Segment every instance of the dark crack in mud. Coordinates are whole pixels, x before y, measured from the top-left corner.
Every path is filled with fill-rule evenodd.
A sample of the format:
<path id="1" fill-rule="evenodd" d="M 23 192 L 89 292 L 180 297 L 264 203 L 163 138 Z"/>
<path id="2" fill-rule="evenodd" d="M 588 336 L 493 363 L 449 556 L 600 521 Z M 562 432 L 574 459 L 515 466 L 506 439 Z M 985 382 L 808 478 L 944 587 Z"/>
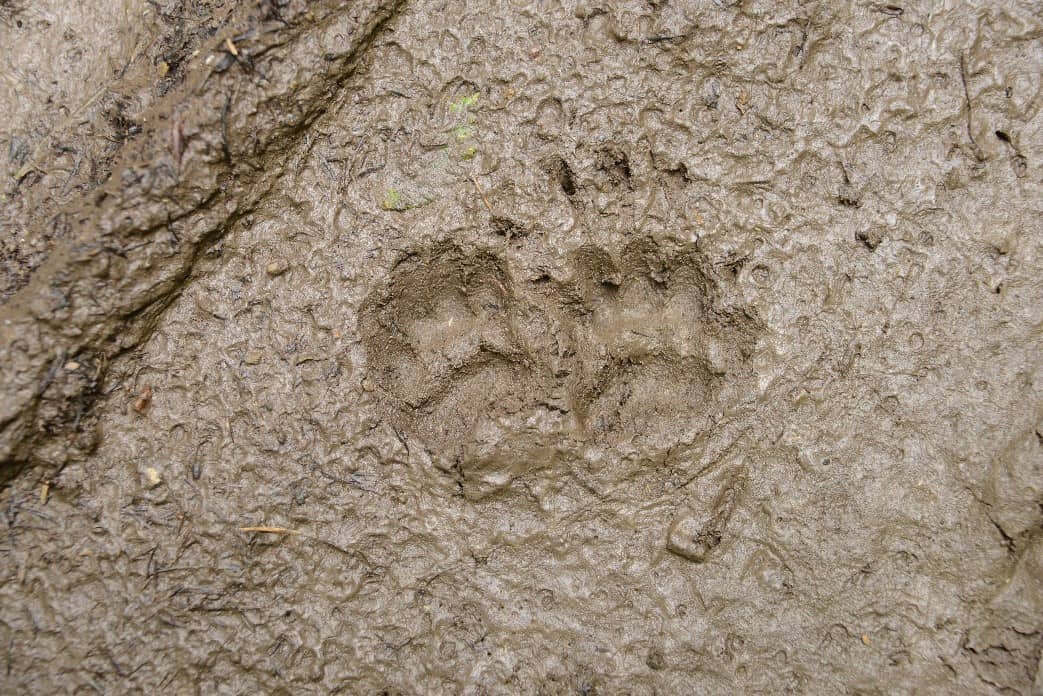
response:
<path id="1" fill-rule="evenodd" d="M 22 125 L 41 112 L 41 128 L 3 130 L 13 184 L 5 196 L 3 254 L 6 303 L 0 309 L 0 516 L 0 680 L 5 692 L 342 693 L 1043 693 L 1043 177 L 1043 22 L 1035 4 L 931 5 L 729 2 L 432 3 L 256 1 L 148 3 L 158 23 L 144 29 L 114 15 L 109 60 L 127 66 L 121 75 L 82 70 L 83 84 L 55 95 L 76 117 L 46 113 L 42 93 L 11 111 Z M 59 32 L 49 10 L 0 1 L 0 26 L 14 38 L 30 16 L 46 37 L 37 57 L 101 43 Z M 84 121 L 117 141 L 61 147 Z M 127 104 L 106 121 L 115 93 Z M 77 109 L 99 87 L 105 97 Z"/>

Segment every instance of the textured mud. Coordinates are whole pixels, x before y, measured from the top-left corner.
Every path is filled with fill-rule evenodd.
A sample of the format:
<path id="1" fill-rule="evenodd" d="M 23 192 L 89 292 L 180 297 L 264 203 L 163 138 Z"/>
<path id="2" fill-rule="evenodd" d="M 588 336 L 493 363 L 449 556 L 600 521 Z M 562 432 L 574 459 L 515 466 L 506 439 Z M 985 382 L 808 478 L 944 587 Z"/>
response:
<path id="1" fill-rule="evenodd" d="M 126 3 L 87 31 L 68 33 L 76 12 L 0 0 L 6 81 L 3 298 L 0 308 L 0 514 L 0 682 L 8 692 L 332 693 L 1043 693 L 1043 179 L 1043 21 L 1038 3 L 865 4 L 724 2 L 438 3 L 362 2 Z M 38 77 L 75 49 L 87 54 L 50 92 Z"/>
<path id="2" fill-rule="evenodd" d="M 5 147 L 0 156 L 0 176 L 4 176 L 0 204 L 0 298 L 7 299 L 27 282 L 32 271 L 67 236 L 73 225 L 72 204 L 107 180 L 124 144 L 142 132 L 150 105 L 184 81 L 192 55 L 226 23 L 235 3 L 225 0 L 150 2 L 143 0 L 87 0 L 70 4 L 61 0 L 0 1 L 0 26 L 4 48 L 4 78 L 0 83 L 0 93 L 5 115 L 0 134 Z"/>

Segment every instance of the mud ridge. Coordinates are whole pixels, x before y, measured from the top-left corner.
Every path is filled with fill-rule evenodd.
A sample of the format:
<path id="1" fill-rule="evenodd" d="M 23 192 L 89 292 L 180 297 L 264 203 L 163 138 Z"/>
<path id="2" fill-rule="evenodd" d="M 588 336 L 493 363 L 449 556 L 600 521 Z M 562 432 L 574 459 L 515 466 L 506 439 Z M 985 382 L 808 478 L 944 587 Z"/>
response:
<path id="1" fill-rule="evenodd" d="M 376 32 L 401 4 L 401 0 L 348 3 L 332 1 L 318 3 L 292 2 L 277 8 L 263 0 L 241 7 L 229 29 L 201 56 L 186 83 L 157 104 L 145 119 L 150 125 L 125 151 L 110 183 L 69 208 L 68 215 L 76 221 L 68 242 L 48 258 L 27 284 L 0 309 L 0 378 L 4 391 L 0 413 L 0 476 L 10 477 L 13 464 L 36 459 L 59 465 L 68 454 L 64 446 L 42 447 L 45 438 L 60 431 L 82 451 L 92 446 L 89 411 L 91 385 L 97 384 L 109 359 L 138 345 L 190 272 L 196 259 L 265 195 L 258 174 L 306 132 L 307 125 L 322 114 Z M 65 368 L 69 363 L 84 366 L 89 376 Z"/>

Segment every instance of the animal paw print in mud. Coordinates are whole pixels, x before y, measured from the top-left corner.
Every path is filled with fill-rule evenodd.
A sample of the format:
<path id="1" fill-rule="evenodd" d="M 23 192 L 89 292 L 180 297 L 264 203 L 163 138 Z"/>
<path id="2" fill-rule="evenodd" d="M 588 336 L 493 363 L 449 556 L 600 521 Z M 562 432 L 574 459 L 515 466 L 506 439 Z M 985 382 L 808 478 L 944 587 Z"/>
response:
<path id="1" fill-rule="evenodd" d="M 361 316 L 361 328 L 367 348 L 369 368 L 383 392 L 388 405 L 404 417 L 404 425 L 422 439 L 436 445 L 451 443 L 471 434 L 488 416 L 491 408 L 510 411 L 531 401 L 534 360 L 521 344 L 517 330 L 518 306 L 508 273 L 499 259 L 485 253 L 466 254 L 457 247 L 445 246 L 408 257 L 396 265 L 385 292 L 368 300 Z"/>
<path id="2" fill-rule="evenodd" d="M 589 438 L 611 442 L 633 439 L 654 440 L 664 447 L 675 444 L 687 434 L 706 429 L 726 377 L 739 373 L 753 346 L 748 317 L 740 319 L 719 311 L 715 298 L 715 285 L 691 251 L 667 256 L 651 242 L 638 242 L 624 249 L 617 260 L 599 248 L 583 248 L 574 256 L 576 303 L 572 303 L 578 360 L 572 390 L 578 422 Z"/>
<path id="3" fill-rule="evenodd" d="M 384 289 L 368 297 L 360 316 L 360 328 L 367 351 L 369 372 L 380 388 L 380 399 L 392 424 L 424 443 L 443 467 L 456 472 L 467 495 L 476 499 L 507 488 L 516 477 L 542 468 L 567 466 L 581 448 L 615 448 L 628 441 L 659 449 L 671 446 L 690 434 L 706 428 L 725 386 L 742 372 L 754 339 L 753 321 L 721 310 L 716 282 L 692 248 L 667 252 L 651 241 L 632 244 L 614 256 L 599 247 L 583 247 L 570 256 L 568 277 L 542 283 L 517 282 L 504 259 L 485 251 L 467 251 L 448 243 L 413 254 L 396 264 Z"/>

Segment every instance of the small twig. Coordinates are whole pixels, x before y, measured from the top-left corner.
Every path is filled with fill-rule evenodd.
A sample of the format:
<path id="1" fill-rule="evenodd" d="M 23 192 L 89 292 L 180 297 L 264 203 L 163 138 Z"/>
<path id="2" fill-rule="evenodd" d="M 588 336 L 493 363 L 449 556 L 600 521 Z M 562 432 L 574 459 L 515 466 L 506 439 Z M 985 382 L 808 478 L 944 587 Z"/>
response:
<path id="1" fill-rule="evenodd" d="M 475 175 L 473 173 L 470 177 L 481 199 L 491 215 L 495 213 L 490 203 L 486 197 L 484 192 L 481 187 Z"/>
<path id="2" fill-rule="evenodd" d="M 399 442 L 402 444 L 405 450 L 408 458 L 410 455 L 410 448 L 408 442 L 404 436 L 403 433 L 393 426 L 391 428 Z"/>
<path id="3" fill-rule="evenodd" d="M 79 149 L 73 168 L 69 174 L 63 186 L 61 193 L 62 197 L 67 194 L 72 184 L 73 180 L 79 172 L 83 157 L 83 146 Z"/>
<path id="4" fill-rule="evenodd" d="M 182 115 L 176 112 L 171 119 L 171 142 L 170 149 L 174 159 L 177 173 L 180 174 L 182 162 L 185 153 L 186 145 Z"/>
<path id="5" fill-rule="evenodd" d="M 287 528 L 275 526 L 249 526 L 245 527 L 240 527 L 239 531 L 244 532 L 267 533 L 277 534 L 300 535 L 299 531 Z"/>
<path id="6" fill-rule="evenodd" d="M 964 53 L 960 52 L 960 75 L 966 103 L 966 122 L 967 133 L 976 157 L 980 161 L 984 161 L 985 157 L 983 152 L 975 140 L 972 129 L 972 114 L 971 101 L 966 74 L 966 66 Z"/>

